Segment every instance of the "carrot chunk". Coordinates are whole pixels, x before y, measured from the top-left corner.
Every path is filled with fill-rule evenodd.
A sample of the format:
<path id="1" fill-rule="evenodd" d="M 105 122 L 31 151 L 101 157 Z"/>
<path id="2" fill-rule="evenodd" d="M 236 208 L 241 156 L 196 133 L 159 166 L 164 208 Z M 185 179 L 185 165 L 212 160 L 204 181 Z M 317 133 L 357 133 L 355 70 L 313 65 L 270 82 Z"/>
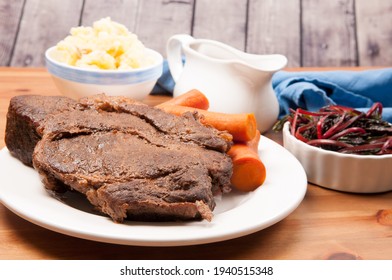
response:
<path id="1" fill-rule="evenodd" d="M 257 126 L 255 117 L 253 113 L 231 114 L 213 112 L 201 109 L 193 108 L 185 106 L 173 105 L 167 105 L 160 108 L 165 111 L 171 113 L 175 115 L 181 115 L 187 112 L 198 112 L 201 117 L 200 122 L 206 125 L 209 125 L 221 131 L 226 131 L 232 135 L 234 141 L 248 141 L 254 138 L 256 134 Z"/>
<path id="2" fill-rule="evenodd" d="M 233 163 L 233 173 L 231 178 L 231 182 L 232 186 L 239 190 L 244 191 L 252 191 L 254 190 L 263 184 L 266 178 L 266 170 L 265 166 L 259 157 L 258 152 L 258 145 L 260 138 L 260 132 L 257 130 L 256 136 L 250 141 L 243 143 L 235 143 L 228 152 L 228 154 L 231 158 Z"/>
<path id="3" fill-rule="evenodd" d="M 178 105 L 207 110 L 209 107 L 209 101 L 205 95 L 197 89 L 193 89 L 183 94 L 157 105 L 156 107 L 161 108 L 168 105 Z"/>

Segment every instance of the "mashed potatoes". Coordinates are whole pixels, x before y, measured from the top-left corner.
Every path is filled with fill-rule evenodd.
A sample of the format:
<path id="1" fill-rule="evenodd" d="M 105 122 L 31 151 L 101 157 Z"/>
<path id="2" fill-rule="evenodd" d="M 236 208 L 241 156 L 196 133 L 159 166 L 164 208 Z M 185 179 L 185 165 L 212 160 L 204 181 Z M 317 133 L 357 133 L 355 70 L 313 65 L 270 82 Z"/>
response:
<path id="1" fill-rule="evenodd" d="M 70 35 L 58 43 L 56 47 L 57 51 L 56 60 L 69 65 L 85 68 L 104 69 L 133 69 L 147 66 L 153 63 L 152 59 L 146 55 L 144 45 L 138 39 L 136 35 L 132 33 L 123 25 L 113 21 L 109 18 L 104 18 L 93 23 L 93 27 L 78 27 L 70 29 Z"/>

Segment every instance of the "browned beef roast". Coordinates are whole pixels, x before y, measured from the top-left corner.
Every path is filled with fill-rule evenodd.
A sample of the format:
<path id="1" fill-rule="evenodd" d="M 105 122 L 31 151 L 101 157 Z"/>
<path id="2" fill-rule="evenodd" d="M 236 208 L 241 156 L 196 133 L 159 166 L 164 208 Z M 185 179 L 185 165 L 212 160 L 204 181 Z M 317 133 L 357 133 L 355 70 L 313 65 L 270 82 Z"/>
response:
<path id="1" fill-rule="evenodd" d="M 42 135 L 37 129 L 44 119 L 50 114 L 57 113 L 66 110 L 72 109 L 77 102 L 69 98 L 61 96 L 49 96 L 27 95 L 22 95 L 11 98 L 9 106 L 7 116 L 5 140 L 7 147 L 11 153 L 25 164 L 32 167 L 32 154 L 37 142 L 41 139 Z"/>
<path id="2" fill-rule="evenodd" d="M 220 191 L 227 192 L 230 188 L 230 180 L 232 169 L 232 162 L 225 152 L 230 148 L 230 135 L 200 124 L 196 115 L 189 113 L 182 117 L 177 117 L 152 107 L 126 99 L 101 96 L 95 98 L 81 100 L 78 109 L 57 114 L 47 118 L 39 130 L 43 137 L 34 150 L 33 162 L 34 166 L 42 176 L 44 184 L 48 189 L 57 190 L 58 186 L 63 184 L 86 195 L 90 202 L 117 222 L 121 222 L 124 218 L 136 220 L 166 220 L 211 219 L 215 204 L 213 194 Z"/>

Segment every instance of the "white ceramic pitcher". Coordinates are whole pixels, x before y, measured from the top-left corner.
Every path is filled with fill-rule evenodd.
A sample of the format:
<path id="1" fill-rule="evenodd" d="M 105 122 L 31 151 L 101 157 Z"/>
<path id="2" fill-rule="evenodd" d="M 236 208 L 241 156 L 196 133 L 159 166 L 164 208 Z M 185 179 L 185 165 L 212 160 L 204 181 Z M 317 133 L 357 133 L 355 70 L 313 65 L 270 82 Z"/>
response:
<path id="1" fill-rule="evenodd" d="M 217 41 L 205 39 L 196 39 L 189 35 L 179 34 L 171 37 L 167 44 L 167 56 L 169 68 L 175 83 L 173 96 L 178 96 L 192 89 L 197 89 L 204 93 L 210 102 L 210 111 L 229 113 L 254 113 L 261 133 L 270 129 L 277 119 L 279 112 L 279 105 L 271 83 L 272 74 L 286 66 L 288 60 L 285 56 L 276 54 L 270 55 L 259 55 L 246 53 Z M 183 55 L 186 59 L 183 64 Z"/>

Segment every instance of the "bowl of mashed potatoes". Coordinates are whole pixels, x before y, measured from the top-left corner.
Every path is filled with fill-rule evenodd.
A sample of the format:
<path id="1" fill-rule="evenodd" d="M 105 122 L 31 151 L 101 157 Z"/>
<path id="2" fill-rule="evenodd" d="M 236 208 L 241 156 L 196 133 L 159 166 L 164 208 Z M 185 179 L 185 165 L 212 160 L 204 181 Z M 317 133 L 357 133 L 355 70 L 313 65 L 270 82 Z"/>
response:
<path id="1" fill-rule="evenodd" d="M 82 26 L 71 28 L 69 35 L 45 52 L 46 65 L 48 70 L 62 94 L 73 98 L 77 98 L 102 93 L 109 95 L 126 96 L 138 100 L 144 99 L 152 90 L 157 81 L 162 74 L 163 58 L 161 54 L 151 49 L 145 47 L 135 34 L 131 33 L 125 26 L 108 18 L 103 18 L 86 27 Z"/>

